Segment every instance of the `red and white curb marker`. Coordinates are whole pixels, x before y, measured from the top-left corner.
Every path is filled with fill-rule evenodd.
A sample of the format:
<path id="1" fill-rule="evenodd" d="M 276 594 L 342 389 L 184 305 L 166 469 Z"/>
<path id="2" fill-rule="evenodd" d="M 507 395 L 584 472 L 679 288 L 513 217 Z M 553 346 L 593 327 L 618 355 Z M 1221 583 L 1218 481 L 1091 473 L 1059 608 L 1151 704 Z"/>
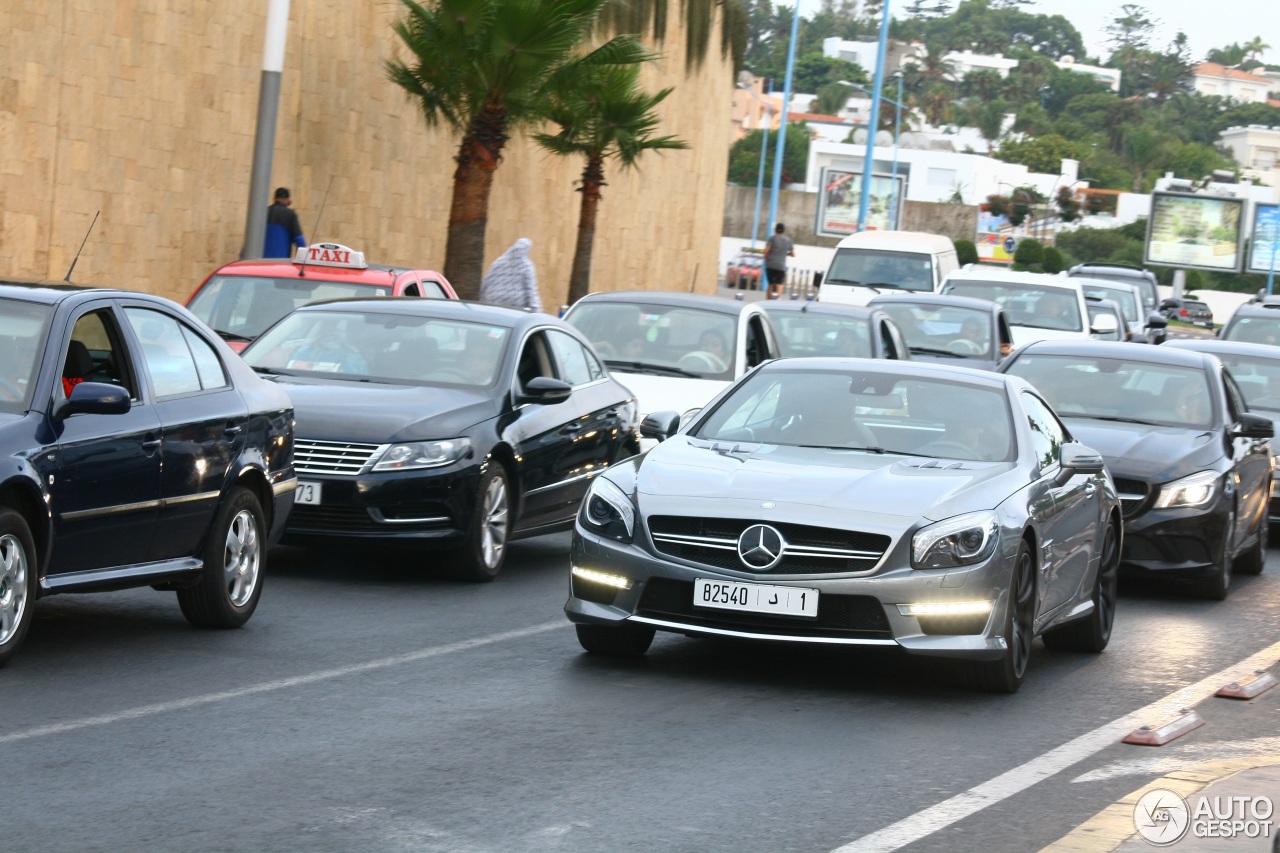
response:
<path id="1" fill-rule="evenodd" d="M 1161 746 L 1204 725 L 1205 721 L 1193 710 L 1183 709 L 1179 714 L 1154 724 L 1142 726 L 1123 738 L 1122 742 L 1137 745 Z"/>
<path id="2" fill-rule="evenodd" d="M 1277 686 L 1280 682 L 1275 677 L 1263 670 L 1257 670 L 1254 674 L 1244 677 L 1221 688 L 1215 693 L 1216 696 L 1237 699 L 1251 699 Z"/>

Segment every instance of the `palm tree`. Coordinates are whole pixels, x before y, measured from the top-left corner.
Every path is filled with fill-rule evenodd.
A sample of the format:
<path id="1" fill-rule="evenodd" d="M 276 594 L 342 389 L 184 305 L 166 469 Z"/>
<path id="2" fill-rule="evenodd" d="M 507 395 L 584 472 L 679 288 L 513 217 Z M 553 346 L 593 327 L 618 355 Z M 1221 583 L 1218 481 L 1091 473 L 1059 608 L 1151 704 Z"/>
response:
<path id="1" fill-rule="evenodd" d="M 585 54 L 579 48 L 592 31 L 607 0 L 435 0 L 428 7 L 412 0 L 402 0 L 407 14 L 392 27 L 409 51 L 409 62 L 394 58 L 386 63 L 387 76 L 417 101 L 429 128 L 444 124 L 463 137 L 457 150 L 444 271 L 462 299 L 479 297 L 488 204 L 493 178 L 511 131 L 543 119 L 547 112 L 550 93 L 602 66 L 639 63 L 650 57 L 634 36 L 617 36 Z"/>
<path id="2" fill-rule="evenodd" d="M 926 55 L 906 65 L 904 83 L 908 89 L 917 92 L 923 92 L 934 84 L 954 82 L 955 76 L 955 63 L 945 58 L 944 49 L 936 45 L 927 46 Z"/>
<path id="3" fill-rule="evenodd" d="M 560 128 L 558 133 L 537 133 L 534 138 L 547 150 L 560 155 L 576 155 L 586 158 L 580 187 L 581 197 L 577 240 L 569 285 L 567 303 L 571 304 L 589 293 L 591 263 L 597 214 L 604 182 L 605 160 L 614 159 L 624 168 L 634 167 L 644 151 L 688 148 L 687 143 L 673 136 L 654 136 L 660 122 L 653 109 L 673 91 L 670 87 L 651 95 L 639 89 L 639 65 L 618 65 L 598 68 L 556 93 L 548 118 Z"/>
<path id="4" fill-rule="evenodd" d="M 1256 36 L 1242 46 L 1247 59 L 1256 62 L 1260 61 L 1260 55 L 1272 47 L 1264 42 L 1260 36 Z"/>

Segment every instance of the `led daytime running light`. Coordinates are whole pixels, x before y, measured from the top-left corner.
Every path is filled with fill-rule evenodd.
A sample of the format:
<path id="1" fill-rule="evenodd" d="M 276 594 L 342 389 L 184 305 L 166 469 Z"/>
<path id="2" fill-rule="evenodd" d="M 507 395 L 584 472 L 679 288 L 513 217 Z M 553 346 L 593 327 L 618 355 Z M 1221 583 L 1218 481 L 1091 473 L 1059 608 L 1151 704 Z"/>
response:
<path id="1" fill-rule="evenodd" d="M 926 603 L 897 604 L 900 613 L 905 616 L 952 616 L 988 614 L 991 610 L 993 604 L 989 601 L 972 601 L 968 602 Z"/>
<path id="2" fill-rule="evenodd" d="M 572 575 L 587 581 L 624 590 L 631 588 L 631 580 L 626 577 L 601 572 L 576 566 L 572 566 Z"/>

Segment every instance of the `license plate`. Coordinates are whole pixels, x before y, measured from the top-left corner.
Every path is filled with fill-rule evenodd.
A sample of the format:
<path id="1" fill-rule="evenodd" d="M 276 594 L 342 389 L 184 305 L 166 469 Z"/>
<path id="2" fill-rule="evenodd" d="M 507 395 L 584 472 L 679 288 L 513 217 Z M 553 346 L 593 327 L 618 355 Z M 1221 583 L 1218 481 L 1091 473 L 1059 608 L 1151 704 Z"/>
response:
<path id="1" fill-rule="evenodd" d="M 815 589 L 790 587 L 719 580 L 696 579 L 694 587 L 694 606 L 699 607 L 811 617 L 817 617 L 819 591 Z"/>
<path id="2" fill-rule="evenodd" d="M 321 504 L 322 483 L 311 481 L 298 481 L 295 495 L 295 503 L 302 505 L 317 505 Z"/>

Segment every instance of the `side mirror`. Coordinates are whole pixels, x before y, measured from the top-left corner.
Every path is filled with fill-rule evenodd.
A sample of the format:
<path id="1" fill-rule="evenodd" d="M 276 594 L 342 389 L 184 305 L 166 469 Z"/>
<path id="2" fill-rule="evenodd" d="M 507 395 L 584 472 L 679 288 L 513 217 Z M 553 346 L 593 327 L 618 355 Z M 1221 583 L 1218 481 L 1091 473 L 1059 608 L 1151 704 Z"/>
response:
<path id="1" fill-rule="evenodd" d="M 1250 439 L 1269 439 L 1275 436 L 1274 425 L 1269 418 L 1255 414 L 1245 413 L 1240 416 L 1239 424 L 1232 431 L 1234 437 L 1238 437 Z"/>
<path id="2" fill-rule="evenodd" d="M 75 414 L 92 414 L 113 415 L 127 413 L 131 407 L 130 394 L 125 388 L 109 384 L 94 382 L 82 382 L 73 387 L 69 398 L 56 404 L 53 414 L 54 419 L 61 420 Z"/>
<path id="3" fill-rule="evenodd" d="M 679 430 L 681 419 L 679 413 L 672 411 L 661 411 L 648 414 L 640 423 L 640 433 L 642 437 L 655 439 L 659 441 L 663 441 L 675 435 Z"/>
<path id="4" fill-rule="evenodd" d="M 1157 312 L 1150 312 L 1146 319 L 1146 327 L 1149 329 L 1163 329 L 1167 328 L 1168 322 L 1167 318 L 1163 315 Z"/>
<path id="5" fill-rule="evenodd" d="M 1118 324 L 1114 315 L 1108 314 L 1100 314 L 1092 320 L 1090 328 L 1091 332 L 1095 334 L 1108 335 L 1116 333 L 1118 329 Z"/>
<path id="6" fill-rule="evenodd" d="M 1159 307 L 1161 311 L 1173 309 L 1177 309 L 1178 305 L 1177 300 L 1171 299 L 1165 299 L 1160 302 Z"/>
<path id="7" fill-rule="evenodd" d="M 565 382 L 550 377 L 538 376 L 525 383 L 524 392 L 517 396 L 517 403 L 554 404 L 568 399 L 572 392 L 572 386 Z"/>
<path id="8" fill-rule="evenodd" d="M 1077 442 L 1072 442 L 1063 445 L 1060 449 L 1059 458 L 1061 469 L 1058 478 L 1060 484 L 1064 484 L 1073 476 L 1077 474 L 1094 475 L 1105 471 L 1105 464 L 1102 456 L 1094 450 Z"/>

